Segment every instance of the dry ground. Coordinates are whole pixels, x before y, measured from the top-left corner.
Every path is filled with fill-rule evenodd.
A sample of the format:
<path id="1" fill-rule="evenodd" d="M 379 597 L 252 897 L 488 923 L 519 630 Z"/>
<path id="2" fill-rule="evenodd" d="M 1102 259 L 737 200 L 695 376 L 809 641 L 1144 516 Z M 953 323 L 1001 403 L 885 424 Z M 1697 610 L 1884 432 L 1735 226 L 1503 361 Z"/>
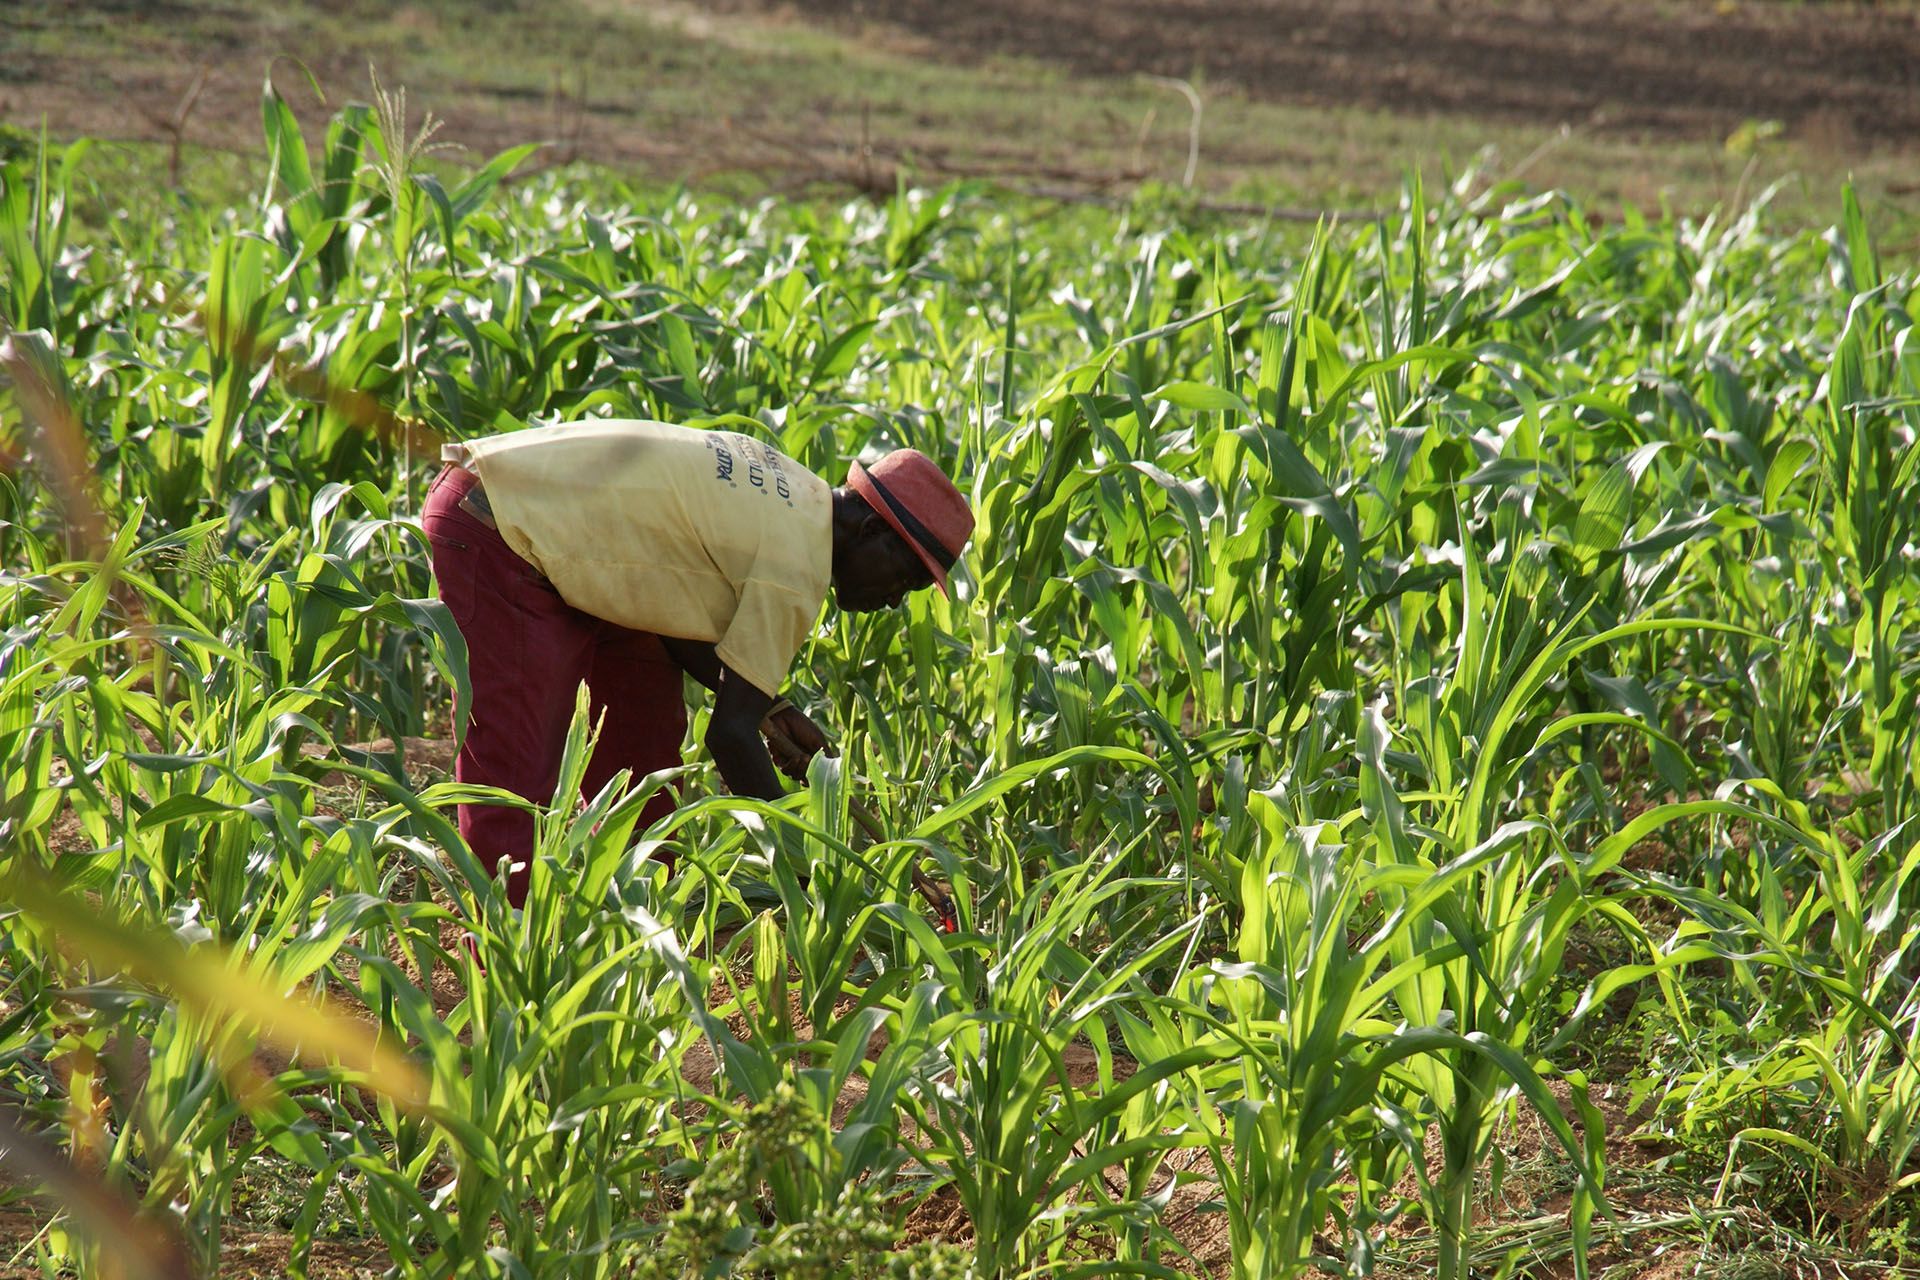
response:
<path id="1" fill-rule="evenodd" d="M 540 164 L 587 158 L 641 177 L 785 191 L 829 185 L 889 192 L 902 172 L 924 180 L 980 175 L 1050 192 L 1126 194 L 1148 179 L 1180 184 L 1196 143 L 1195 188 L 1320 209 L 1390 202 L 1409 166 L 1439 174 L 1491 153 L 1491 171 L 1570 190 L 1596 204 L 1693 209 L 1740 199 L 1781 176 L 1802 180 L 1783 201 L 1795 217 L 1825 224 L 1839 179 L 1853 174 L 1897 249 L 1920 245 L 1920 7 L 1703 0 L 971 0 L 410 0 L 83 0 L 44 5 L 12 2 L 0 27 L 0 126 L 159 144 L 148 168 L 166 176 L 170 144 L 182 143 L 188 183 L 201 148 L 254 158 L 259 149 L 259 84 L 269 72 L 311 125 L 347 98 L 369 96 L 369 67 L 446 121 L 440 137 L 480 156 L 526 140 L 546 140 Z M 1194 88 L 1203 110 L 1195 123 L 1181 83 Z"/>
<path id="2" fill-rule="evenodd" d="M 1631 135 L 1722 140 L 1748 119 L 1771 120 L 1824 144 L 1920 147 L 1920 13 L 1911 8 L 1767 3 L 1651 3 L 1646 0 L 1544 3 L 1539 0 L 969 0 L 777 0 L 775 7 L 856 31 L 906 33 L 930 55 L 978 60 L 1001 54 L 1038 58 L 1096 78 L 1146 73 L 1228 87 L 1258 99 L 1333 108 L 1366 107 L 1401 115 L 1445 114 L 1517 122 L 1561 121 Z M 716 0 L 721 9 L 766 9 L 766 0 Z"/>

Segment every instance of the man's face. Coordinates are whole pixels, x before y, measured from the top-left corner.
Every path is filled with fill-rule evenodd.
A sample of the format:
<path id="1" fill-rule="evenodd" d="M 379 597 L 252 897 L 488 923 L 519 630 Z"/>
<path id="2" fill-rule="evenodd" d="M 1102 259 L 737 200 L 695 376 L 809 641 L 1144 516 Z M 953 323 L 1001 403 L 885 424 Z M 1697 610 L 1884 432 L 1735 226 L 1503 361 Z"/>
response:
<path id="1" fill-rule="evenodd" d="M 865 529 L 836 566 L 834 577 L 835 600 L 840 609 L 850 612 L 868 612 L 897 607 L 909 592 L 932 585 L 932 576 L 914 551 L 889 527 L 877 522 Z"/>

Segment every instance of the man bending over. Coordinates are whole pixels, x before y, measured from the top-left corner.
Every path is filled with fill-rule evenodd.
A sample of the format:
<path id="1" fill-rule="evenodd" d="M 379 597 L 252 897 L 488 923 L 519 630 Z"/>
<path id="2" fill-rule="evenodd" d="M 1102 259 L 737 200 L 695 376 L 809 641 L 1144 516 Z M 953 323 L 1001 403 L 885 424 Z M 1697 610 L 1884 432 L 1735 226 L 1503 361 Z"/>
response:
<path id="1" fill-rule="evenodd" d="M 677 764 L 686 723 L 682 671 L 714 692 L 705 744 L 733 793 L 773 800 L 783 792 L 759 728 L 765 720 L 810 757 L 826 745 L 820 729 L 778 695 L 791 661 L 810 632 L 830 585 L 839 608 L 856 612 L 896 607 L 908 592 L 946 580 L 975 523 L 965 499 L 933 462 L 914 450 L 895 450 L 868 469 L 855 462 L 844 487 L 834 488 L 769 446 L 747 436 L 632 420 L 598 420 L 526 430 L 447 447 L 448 465 L 432 486 L 423 514 L 439 590 L 467 643 L 472 696 L 455 778 L 544 802 L 552 798 L 577 687 L 587 681 L 593 717 L 605 719 L 582 789 L 591 796 L 623 767 L 638 776 Z M 509 898 L 522 907 L 528 891 L 534 826 L 531 814 L 501 806 L 462 804 L 459 831 L 482 862 L 510 861 Z M 663 790 L 642 814 L 650 822 L 670 810 L 674 798 Z M 803 778 L 804 758 L 782 763 Z"/>

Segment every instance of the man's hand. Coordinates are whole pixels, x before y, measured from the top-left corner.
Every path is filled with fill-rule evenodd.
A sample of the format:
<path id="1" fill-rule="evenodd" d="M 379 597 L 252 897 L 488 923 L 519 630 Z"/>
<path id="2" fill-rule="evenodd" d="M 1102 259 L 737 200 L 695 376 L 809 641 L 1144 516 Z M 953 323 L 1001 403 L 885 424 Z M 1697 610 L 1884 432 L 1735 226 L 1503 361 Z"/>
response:
<path id="1" fill-rule="evenodd" d="M 770 713 L 762 722 L 761 730 L 767 737 L 774 763 L 785 774 L 798 781 L 805 781 L 808 765 L 813 756 L 824 751 L 831 757 L 838 752 L 829 744 L 823 732 L 803 713 L 789 704 Z"/>

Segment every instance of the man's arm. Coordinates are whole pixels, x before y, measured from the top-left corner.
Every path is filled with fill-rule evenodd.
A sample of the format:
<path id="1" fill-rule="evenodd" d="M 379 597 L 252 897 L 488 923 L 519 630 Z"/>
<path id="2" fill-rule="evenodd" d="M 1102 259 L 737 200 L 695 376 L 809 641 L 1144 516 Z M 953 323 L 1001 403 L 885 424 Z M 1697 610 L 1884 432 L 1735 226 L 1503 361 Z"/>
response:
<path id="1" fill-rule="evenodd" d="M 758 728 L 773 702 L 773 698 L 721 663 L 714 705 L 704 742 L 731 792 L 776 801 L 785 794 Z"/>
<path id="2" fill-rule="evenodd" d="M 719 691 L 723 666 L 712 643 L 660 636 L 661 643 L 676 664 L 705 688 L 715 692 Z"/>
<path id="3" fill-rule="evenodd" d="M 798 750 L 795 758 L 780 761 L 779 769 L 797 780 L 805 780 L 807 763 L 815 753 L 825 750 L 830 755 L 835 754 L 821 730 L 798 709 L 787 704 L 771 715 L 771 721 Z M 723 686 L 723 676 L 730 674 L 718 657 L 715 646 L 710 643 L 662 636 L 661 640 L 669 655 L 684 671 L 705 687 L 718 693 Z M 739 793 L 740 789 L 723 767 L 722 772 L 730 788 Z M 733 676 L 732 683 L 752 689 L 746 681 Z M 717 699 L 712 724 L 719 720 L 720 704 Z"/>

